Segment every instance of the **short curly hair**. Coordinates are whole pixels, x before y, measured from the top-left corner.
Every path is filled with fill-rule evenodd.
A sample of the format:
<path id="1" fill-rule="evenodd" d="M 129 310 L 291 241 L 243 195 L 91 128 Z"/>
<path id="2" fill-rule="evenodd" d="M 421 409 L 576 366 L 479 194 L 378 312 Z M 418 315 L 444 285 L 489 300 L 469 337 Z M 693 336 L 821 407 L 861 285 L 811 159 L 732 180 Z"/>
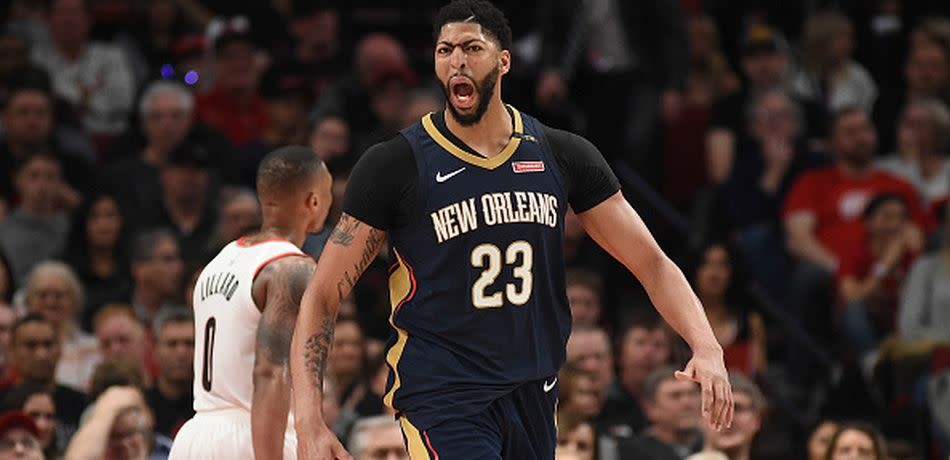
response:
<path id="1" fill-rule="evenodd" d="M 439 9 L 434 22 L 433 35 L 434 40 L 438 40 L 442 27 L 447 24 L 457 22 L 467 22 L 479 24 L 485 32 L 496 40 L 503 51 L 511 48 L 512 40 L 512 31 L 503 12 L 490 2 L 483 0 L 455 0 Z"/>

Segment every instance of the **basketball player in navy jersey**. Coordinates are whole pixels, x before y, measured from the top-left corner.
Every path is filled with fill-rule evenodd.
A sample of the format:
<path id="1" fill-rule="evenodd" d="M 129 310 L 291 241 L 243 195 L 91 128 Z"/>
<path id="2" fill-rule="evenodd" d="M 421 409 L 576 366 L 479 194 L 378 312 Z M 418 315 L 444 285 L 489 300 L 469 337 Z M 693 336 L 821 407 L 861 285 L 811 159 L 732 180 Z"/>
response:
<path id="1" fill-rule="evenodd" d="M 396 411 L 411 459 L 553 459 L 555 446 L 556 374 L 563 363 L 572 321 L 566 296 L 563 254 L 563 217 L 569 205 L 577 213 L 587 233 L 639 279 L 662 315 L 692 348 L 693 357 L 677 377 L 701 383 L 703 415 L 710 425 L 719 429 L 731 423 L 733 402 L 721 351 L 698 300 L 679 269 L 662 252 L 639 217 L 619 192 L 619 183 L 596 148 L 580 136 L 547 127 L 501 101 L 500 85 L 511 64 L 511 32 L 501 11 L 485 0 L 458 0 L 440 9 L 435 22 L 435 71 L 446 94 L 446 110 L 429 114 L 390 140 L 369 148 L 352 171 L 342 205 L 344 213 L 329 239 L 302 302 L 292 344 L 291 365 L 299 459 L 350 459 L 321 417 L 322 382 L 338 306 L 387 239 L 395 262 L 390 274 L 391 326 L 394 331 L 385 354 L 391 370 L 384 402 Z"/>

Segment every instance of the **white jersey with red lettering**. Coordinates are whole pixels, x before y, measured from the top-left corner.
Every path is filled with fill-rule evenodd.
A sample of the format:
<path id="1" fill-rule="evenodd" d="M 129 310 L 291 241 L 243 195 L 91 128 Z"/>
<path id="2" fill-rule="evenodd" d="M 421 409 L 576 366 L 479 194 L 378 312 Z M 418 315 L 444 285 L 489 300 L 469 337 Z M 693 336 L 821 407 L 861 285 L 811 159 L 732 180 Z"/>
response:
<path id="1" fill-rule="evenodd" d="M 195 323 L 194 402 L 195 417 L 185 424 L 176 436 L 171 458 L 183 459 L 212 458 L 253 458 L 250 427 L 250 415 L 253 392 L 253 373 L 258 325 L 262 314 L 252 297 L 252 285 L 257 275 L 268 263 L 285 256 L 306 256 L 297 246 L 285 240 L 270 240 L 251 244 L 240 239 L 229 244 L 203 269 L 196 282 L 193 297 Z M 294 452 L 293 425 L 289 422 L 285 441 L 285 452 Z"/>

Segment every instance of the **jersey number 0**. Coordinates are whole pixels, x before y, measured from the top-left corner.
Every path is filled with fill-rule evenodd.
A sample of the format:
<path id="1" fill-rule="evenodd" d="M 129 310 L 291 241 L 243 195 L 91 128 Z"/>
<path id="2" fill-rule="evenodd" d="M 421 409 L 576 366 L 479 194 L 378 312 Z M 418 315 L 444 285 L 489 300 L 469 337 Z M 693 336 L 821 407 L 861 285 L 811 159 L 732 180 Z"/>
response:
<path id="1" fill-rule="evenodd" d="M 504 297 L 510 303 L 516 305 L 523 305 L 530 299 L 533 285 L 533 248 L 527 241 L 519 240 L 510 244 L 504 252 L 504 259 L 505 265 L 513 266 L 513 274 L 520 282 L 520 286 L 513 283 L 507 283 L 504 287 L 504 291 L 499 290 L 490 294 L 487 292 L 502 270 L 502 251 L 498 246 L 488 243 L 484 243 L 477 246 L 472 250 L 470 259 L 473 267 L 483 269 L 479 277 L 472 286 L 472 303 L 477 308 L 496 308 L 504 306 Z"/>
<path id="2" fill-rule="evenodd" d="M 213 357 L 214 343 L 216 328 L 216 321 L 215 317 L 211 317 L 207 320 L 205 328 L 202 374 L 202 385 L 205 390 L 210 392 L 212 385 Z"/>

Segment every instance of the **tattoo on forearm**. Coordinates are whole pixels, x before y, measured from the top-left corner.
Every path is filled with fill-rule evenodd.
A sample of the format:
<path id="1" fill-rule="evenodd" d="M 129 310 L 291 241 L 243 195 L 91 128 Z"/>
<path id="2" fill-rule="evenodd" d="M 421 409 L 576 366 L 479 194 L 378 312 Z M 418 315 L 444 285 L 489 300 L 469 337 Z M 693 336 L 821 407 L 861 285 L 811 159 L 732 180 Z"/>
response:
<path id="1" fill-rule="evenodd" d="M 374 259 L 385 239 L 385 232 L 371 227 L 359 261 L 353 265 L 351 269 L 344 271 L 340 279 L 337 283 L 337 288 L 339 300 L 342 301 L 350 290 L 352 290 L 362 273 Z"/>
<path id="2" fill-rule="evenodd" d="M 327 317 L 323 319 L 322 328 L 308 338 L 305 344 L 305 367 L 311 377 L 311 382 L 314 387 L 322 389 L 324 376 L 329 349 L 333 339 L 334 329 L 335 324 L 332 318 Z"/>
<path id="3" fill-rule="evenodd" d="M 346 214 L 342 214 L 341 218 L 330 234 L 329 240 L 334 243 L 343 246 L 349 246 L 353 241 L 355 237 L 355 233 L 358 229 L 360 225 L 360 221 Z"/>

